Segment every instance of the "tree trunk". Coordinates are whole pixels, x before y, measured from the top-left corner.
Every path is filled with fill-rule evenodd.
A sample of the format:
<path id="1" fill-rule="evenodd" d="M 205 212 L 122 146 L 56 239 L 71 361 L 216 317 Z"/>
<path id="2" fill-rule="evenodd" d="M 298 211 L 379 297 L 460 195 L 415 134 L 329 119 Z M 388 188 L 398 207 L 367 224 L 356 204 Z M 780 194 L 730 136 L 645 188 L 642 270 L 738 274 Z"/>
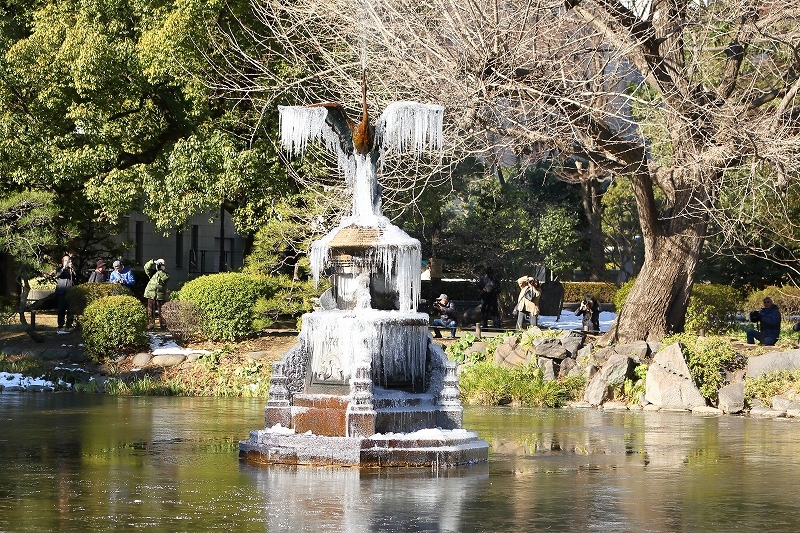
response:
<path id="1" fill-rule="evenodd" d="M 590 279 L 594 281 L 602 280 L 605 272 L 605 259 L 604 246 L 602 232 L 601 206 L 600 181 L 594 176 L 589 176 L 581 180 L 582 200 L 583 209 L 588 222 L 589 248 L 589 256 L 590 262 L 588 270 Z"/>
<path id="2" fill-rule="evenodd" d="M 655 205 L 652 176 L 646 171 L 641 171 L 632 182 L 639 212 L 645 250 L 644 262 L 631 290 L 611 329 L 603 340 L 623 343 L 641 340 L 660 340 L 665 334 L 683 332 L 688 303 L 708 225 L 708 207 L 714 200 L 706 190 L 677 173 L 670 173 L 675 188 L 668 191 L 666 208 L 660 217 Z"/>

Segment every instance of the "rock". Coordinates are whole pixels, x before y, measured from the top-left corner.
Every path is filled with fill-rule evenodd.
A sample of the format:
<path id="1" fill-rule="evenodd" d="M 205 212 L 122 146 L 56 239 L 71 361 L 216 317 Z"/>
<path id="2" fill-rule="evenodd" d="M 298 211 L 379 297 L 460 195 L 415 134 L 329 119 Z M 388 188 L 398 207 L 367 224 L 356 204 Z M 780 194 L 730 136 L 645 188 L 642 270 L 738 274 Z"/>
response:
<path id="1" fill-rule="evenodd" d="M 537 366 L 543 370 L 543 378 L 544 382 L 549 382 L 555 380 L 555 372 L 554 363 L 552 359 L 545 357 L 537 357 Z"/>
<path id="2" fill-rule="evenodd" d="M 617 354 L 613 354 L 602 368 L 592 378 L 584 394 L 584 401 L 588 402 L 593 405 L 600 405 L 607 397 L 609 388 L 621 385 L 629 371 L 631 360 L 627 355 Z"/>
<path id="3" fill-rule="evenodd" d="M 628 408 L 626 404 L 622 402 L 616 401 L 609 401 L 602 404 L 602 408 L 605 410 L 627 410 Z"/>
<path id="4" fill-rule="evenodd" d="M 661 407 L 651 403 L 649 403 L 645 405 L 644 404 L 643 409 L 645 411 L 660 411 Z"/>
<path id="5" fill-rule="evenodd" d="M 190 353 L 186 355 L 186 361 L 192 363 L 196 362 L 199 358 L 201 354 L 197 353 Z"/>
<path id="6" fill-rule="evenodd" d="M 776 352 L 749 358 L 747 368 L 747 377 L 755 378 L 765 373 L 770 373 L 782 370 L 794 370 L 800 368 L 800 350 L 792 350 L 784 352 Z"/>
<path id="7" fill-rule="evenodd" d="M 569 352 L 559 343 L 555 344 L 544 344 L 537 346 L 535 350 L 537 356 L 544 357 L 552 359 L 559 360 L 569 357 Z"/>
<path id="8" fill-rule="evenodd" d="M 50 386 L 42 385 L 30 385 L 27 387 L 27 391 L 32 392 L 53 392 L 54 388 Z"/>
<path id="9" fill-rule="evenodd" d="M 699 406 L 691 409 L 692 414 L 710 414 L 719 415 L 723 414 L 723 411 L 717 408 L 712 407 L 708 406 Z"/>
<path id="10" fill-rule="evenodd" d="M 112 363 L 119 364 L 125 361 L 127 355 L 123 354 L 114 354 L 110 359 Z"/>
<path id="11" fill-rule="evenodd" d="M 657 354 L 648 368 L 646 383 L 645 400 L 664 409 L 689 409 L 706 405 L 706 401 L 693 381 L 688 376 L 688 369 L 679 350 L 672 349 L 676 344 Z M 679 372 L 686 372 L 686 376 L 680 374 Z M 678 372 L 671 370 L 676 368 Z M 672 352 L 664 354 L 665 351 Z"/>
<path id="12" fill-rule="evenodd" d="M 569 376 L 571 371 L 578 366 L 576 362 L 573 358 L 570 357 L 563 359 L 560 365 L 558 377 L 563 378 Z"/>
<path id="13" fill-rule="evenodd" d="M 583 337 L 568 337 L 561 340 L 561 344 L 570 357 L 575 358 L 583 343 Z"/>
<path id="14" fill-rule="evenodd" d="M 780 411 L 765 407 L 753 407 L 750 412 L 750 416 L 762 418 L 776 418 L 785 417 L 786 415 L 785 411 Z"/>
<path id="15" fill-rule="evenodd" d="M 780 396 L 774 396 L 771 403 L 773 409 L 783 411 L 787 411 L 790 409 L 800 409 L 800 404 L 788 398 Z"/>
<path id="16" fill-rule="evenodd" d="M 638 341 L 636 342 L 618 345 L 614 347 L 615 353 L 625 354 L 632 358 L 635 362 L 640 363 L 647 361 L 650 354 L 650 348 L 647 342 L 643 341 Z"/>
<path id="17" fill-rule="evenodd" d="M 654 354 L 659 352 L 661 348 L 661 344 L 660 341 L 648 341 L 647 343 L 648 345 L 650 354 Z"/>
<path id="18" fill-rule="evenodd" d="M 183 354 L 164 354 L 154 356 L 151 360 L 151 364 L 156 366 L 169 367 L 177 365 L 183 362 L 187 357 Z"/>
<path id="19" fill-rule="evenodd" d="M 592 360 L 592 364 L 600 369 L 610 357 L 616 353 L 613 347 L 606 347 L 608 348 L 603 348 L 595 352 L 591 355 Z"/>
<path id="20" fill-rule="evenodd" d="M 12 386 L 5 386 L 4 388 L 4 392 L 18 392 L 26 390 L 23 387 L 15 385 L 10 385 Z"/>
<path id="21" fill-rule="evenodd" d="M 503 339 L 502 343 L 505 344 L 510 345 L 513 347 L 515 346 L 519 343 L 519 339 L 515 336 L 508 336 Z"/>
<path id="22" fill-rule="evenodd" d="M 582 348 L 580 348 L 576 354 L 576 359 L 579 361 L 585 358 L 590 357 L 594 348 L 593 344 L 589 343 Z"/>
<path id="23" fill-rule="evenodd" d="M 97 370 L 100 375 L 107 376 L 112 374 L 112 370 L 109 366 L 105 364 L 100 364 L 102 365 L 98 365 L 98 369 Z"/>
<path id="24" fill-rule="evenodd" d="M 69 360 L 73 363 L 82 363 L 86 361 L 87 357 L 82 350 L 70 350 Z"/>
<path id="25" fill-rule="evenodd" d="M 718 393 L 718 408 L 724 413 L 733 414 L 738 413 L 744 410 L 744 386 L 743 382 L 739 382 L 730 384 L 721 388 Z"/>
<path id="26" fill-rule="evenodd" d="M 795 418 L 799 416 L 800 416 L 800 409 L 788 409 L 786 412 L 786 416 Z"/>
<path id="27" fill-rule="evenodd" d="M 474 343 L 465 350 L 465 354 L 469 355 L 475 353 L 486 353 L 487 343 L 483 341 L 479 341 Z"/>
<path id="28" fill-rule="evenodd" d="M 591 403 L 585 402 L 572 402 L 567 405 L 572 408 L 587 409 L 592 407 Z"/>
<path id="29" fill-rule="evenodd" d="M 729 383 L 743 383 L 746 373 L 746 369 L 740 369 L 730 372 L 726 372 L 726 381 Z"/>
<path id="30" fill-rule="evenodd" d="M 267 353 L 263 351 L 253 351 L 245 354 L 245 358 L 249 359 L 250 360 L 258 360 L 262 359 L 267 356 Z"/>
<path id="31" fill-rule="evenodd" d="M 668 372 L 684 378 L 691 379 L 690 372 L 681 348 L 679 343 L 674 343 L 657 353 L 653 359 L 653 363 L 658 365 Z"/>
<path id="32" fill-rule="evenodd" d="M 132 362 L 133 367 L 138 368 L 142 368 L 148 365 L 151 361 L 153 357 L 151 353 L 145 352 L 141 352 L 134 355 Z"/>
<path id="33" fill-rule="evenodd" d="M 14 346 L 7 346 L 9 347 L 4 347 L 0 350 L 0 354 L 7 356 L 14 356 L 21 355 L 22 353 L 22 349 L 18 347 Z"/>
<path id="34" fill-rule="evenodd" d="M 40 358 L 47 360 L 58 360 L 65 359 L 69 357 L 69 350 L 65 348 L 53 348 L 47 349 L 41 351 Z"/>

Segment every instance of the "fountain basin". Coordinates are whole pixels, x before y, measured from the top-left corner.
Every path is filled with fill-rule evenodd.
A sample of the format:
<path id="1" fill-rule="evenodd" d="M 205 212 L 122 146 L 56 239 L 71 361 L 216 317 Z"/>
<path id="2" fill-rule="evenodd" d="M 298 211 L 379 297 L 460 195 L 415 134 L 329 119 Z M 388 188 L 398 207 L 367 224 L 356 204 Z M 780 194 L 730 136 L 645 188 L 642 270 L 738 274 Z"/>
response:
<path id="1" fill-rule="evenodd" d="M 292 430 L 279 426 L 262 430 L 251 431 L 249 440 L 240 442 L 239 458 L 255 464 L 274 464 L 334 466 L 385 467 L 414 467 L 429 466 L 446 467 L 483 462 L 488 459 L 488 443 L 479 439 L 476 432 L 460 429 L 449 430 L 427 429 L 409 433 L 376 434 L 369 437 L 331 437 L 310 433 L 296 434 Z"/>

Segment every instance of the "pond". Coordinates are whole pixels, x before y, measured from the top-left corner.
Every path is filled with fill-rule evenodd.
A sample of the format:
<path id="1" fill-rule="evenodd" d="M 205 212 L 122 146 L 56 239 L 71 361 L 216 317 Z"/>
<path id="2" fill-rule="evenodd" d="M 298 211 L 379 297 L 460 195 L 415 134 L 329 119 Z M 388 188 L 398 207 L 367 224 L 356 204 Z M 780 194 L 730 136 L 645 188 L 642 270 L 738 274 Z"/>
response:
<path id="1" fill-rule="evenodd" d="M 800 503 L 794 486 L 800 477 L 800 421 L 698 416 L 685 413 L 631 412 L 561 409 L 467 408 L 464 427 L 476 430 L 491 445 L 490 463 L 447 470 L 414 469 L 362 470 L 353 468 L 255 467 L 238 462 L 238 441 L 263 424 L 263 399 L 113 397 L 104 395 L 0 393 L 0 531 L 383 531 L 488 531 L 800 531 Z"/>

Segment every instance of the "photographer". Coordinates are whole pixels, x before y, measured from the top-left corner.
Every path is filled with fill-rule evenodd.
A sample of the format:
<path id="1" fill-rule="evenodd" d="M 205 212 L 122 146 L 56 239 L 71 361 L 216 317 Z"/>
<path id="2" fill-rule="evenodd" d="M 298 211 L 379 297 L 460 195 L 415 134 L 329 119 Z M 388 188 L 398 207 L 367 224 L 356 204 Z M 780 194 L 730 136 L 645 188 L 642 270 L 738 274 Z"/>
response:
<path id="1" fill-rule="evenodd" d="M 440 317 L 433 320 L 432 323 L 435 338 L 441 338 L 439 327 L 450 328 L 451 332 L 450 338 L 456 338 L 456 332 L 457 322 L 455 319 L 457 311 L 454 303 L 450 302 L 446 294 L 441 294 L 433 303 L 433 308 L 439 313 Z"/>
<path id="2" fill-rule="evenodd" d="M 772 346 L 776 343 L 780 333 L 781 315 L 778 307 L 773 304 L 771 298 L 767 297 L 763 301 L 763 308 L 759 311 L 754 311 L 750 313 L 750 321 L 756 323 L 760 323 L 760 331 L 754 328 L 750 328 L 746 330 L 748 344 L 754 344 L 756 338 L 765 346 Z"/>
<path id="3" fill-rule="evenodd" d="M 56 287 L 55 291 L 57 303 L 57 324 L 59 330 L 68 329 L 72 327 L 73 317 L 71 312 L 68 308 L 66 300 L 66 291 L 75 284 L 77 280 L 77 273 L 73 266 L 73 261 L 70 255 L 64 255 L 62 259 L 62 264 L 56 271 Z"/>
<path id="4" fill-rule="evenodd" d="M 526 320 L 528 320 L 531 326 L 537 326 L 538 322 L 539 310 L 538 305 L 541 294 L 541 290 L 539 284 L 539 280 L 530 276 L 522 276 L 517 281 L 520 288 L 516 306 L 514 310 L 514 314 L 517 318 L 517 322 L 516 326 L 517 330 L 521 330 Z"/>
<path id="5" fill-rule="evenodd" d="M 599 303 L 592 294 L 587 294 L 584 298 L 579 307 L 575 312 L 575 316 L 582 316 L 582 331 L 600 332 L 600 328 L 599 323 L 600 307 Z"/>

